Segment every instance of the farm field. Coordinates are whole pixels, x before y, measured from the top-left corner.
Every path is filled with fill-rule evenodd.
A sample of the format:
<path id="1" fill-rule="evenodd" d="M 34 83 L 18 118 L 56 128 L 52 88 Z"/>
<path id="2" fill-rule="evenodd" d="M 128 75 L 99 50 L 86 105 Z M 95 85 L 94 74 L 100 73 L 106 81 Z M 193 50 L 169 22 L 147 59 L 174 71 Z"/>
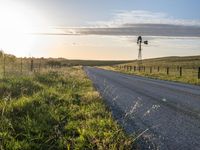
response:
<path id="1" fill-rule="evenodd" d="M 133 137 L 126 135 L 123 130 L 112 117 L 111 113 L 105 105 L 98 92 L 94 90 L 91 81 L 86 76 L 81 67 L 63 67 L 65 68 L 50 69 L 44 69 L 39 73 L 34 73 L 27 75 L 23 75 L 19 76 L 15 75 L 10 76 L 0 79 L 0 129 L 0 149 L 129 149 L 133 148 Z"/>

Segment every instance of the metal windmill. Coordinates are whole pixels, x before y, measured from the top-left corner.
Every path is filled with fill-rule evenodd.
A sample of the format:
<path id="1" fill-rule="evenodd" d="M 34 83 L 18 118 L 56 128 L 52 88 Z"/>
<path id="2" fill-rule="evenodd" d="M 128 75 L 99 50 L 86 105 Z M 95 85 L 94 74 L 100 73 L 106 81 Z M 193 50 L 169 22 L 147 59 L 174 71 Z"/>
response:
<path id="1" fill-rule="evenodd" d="M 146 44 L 147 46 L 148 42 L 149 41 L 143 41 L 145 42 L 142 41 L 142 37 L 140 36 L 138 36 L 137 41 L 138 46 L 139 44 L 138 58 L 138 65 L 141 65 L 142 63 L 142 47 L 141 49 L 142 43 Z"/>

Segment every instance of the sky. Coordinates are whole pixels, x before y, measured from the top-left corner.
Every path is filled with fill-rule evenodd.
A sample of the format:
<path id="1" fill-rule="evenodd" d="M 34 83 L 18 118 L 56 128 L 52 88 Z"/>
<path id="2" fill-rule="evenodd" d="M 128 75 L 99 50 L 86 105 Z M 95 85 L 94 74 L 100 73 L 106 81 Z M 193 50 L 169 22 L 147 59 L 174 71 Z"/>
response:
<path id="1" fill-rule="evenodd" d="M 138 53 L 138 46 L 136 42 L 138 36 L 141 35 L 144 40 L 148 40 L 150 44 L 142 46 L 142 52 L 143 58 L 149 58 L 171 56 L 177 56 L 200 55 L 200 14 L 199 12 L 200 0 L 139 0 L 76 0 L 0 0 L 0 49 L 8 53 L 14 54 L 19 57 L 61 57 L 69 59 L 116 60 L 128 60 L 137 59 Z"/>

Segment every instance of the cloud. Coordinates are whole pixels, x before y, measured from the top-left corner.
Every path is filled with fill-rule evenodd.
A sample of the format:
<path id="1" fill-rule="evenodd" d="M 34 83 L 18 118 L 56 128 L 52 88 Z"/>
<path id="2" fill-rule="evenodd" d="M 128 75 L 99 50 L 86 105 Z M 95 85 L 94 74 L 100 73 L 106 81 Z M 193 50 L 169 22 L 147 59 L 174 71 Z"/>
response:
<path id="1" fill-rule="evenodd" d="M 124 24 L 118 27 L 94 27 L 76 28 L 70 29 L 70 30 L 74 30 L 73 34 L 70 31 L 69 33 L 69 29 L 63 28 L 61 29 L 65 30 L 65 33 L 61 35 L 71 35 L 69 34 L 75 35 L 101 35 L 120 36 L 136 36 L 140 35 L 145 36 L 165 36 L 184 37 L 200 37 L 200 27 L 196 26 L 187 26 L 179 25 L 161 24 Z"/>
<path id="2" fill-rule="evenodd" d="M 139 10 L 135 10 L 131 11 L 118 11 L 114 12 L 112 17 L 110 20 L 106 21 L 102 21 L 90 22 L 87 27 L 78 27 L 74 28 L 66 27 L 59 27 L 55 29 L 60 30 L 63 32 L 51 33 L 44 33 L 42 34 L 53 35 L 101 35 L 124 36 L 136 36 L 140 35 L 145 36 L 161 36 L 184 37 L 200 37 L 200 20 L 196 20 L 176 19 L 172 17 L 171 17 L 164 13 Z"/>
<path id="3" fill-rule="evenodd" d="M 104 21 L 90 22 L 91 25 L 95 25 L 101 27 L 105 26 L 106 27 L 115 27 L 120 26 L 126 24 L 165 24 L 176 25 L 195 26 L 200 26 L 200 20 L 179 19 L 174 18 L 165 13 L 159 12 L 153 12 L 141 10 L 133 10 L 131 11 L 115 11 L 111 20 L 107 21 Z"/>

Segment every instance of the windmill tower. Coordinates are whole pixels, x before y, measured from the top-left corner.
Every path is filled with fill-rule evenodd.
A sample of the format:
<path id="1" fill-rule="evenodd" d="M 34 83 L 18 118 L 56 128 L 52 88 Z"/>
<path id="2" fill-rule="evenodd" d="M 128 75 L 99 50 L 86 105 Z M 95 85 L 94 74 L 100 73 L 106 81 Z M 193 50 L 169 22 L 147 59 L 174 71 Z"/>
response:
<path id="1" fill-rule="evenodd" d="M 138 36 L 137 41 L 138 46 L 139 44 L 138 58 L 138 66 L 141 66 L 142 64 L 142 42 L 145 44 L 147 45 L 148 43 L 148 41 L 143 41 L 145 42 L 142 41 L 142 37 L 140 36 Z"/>

